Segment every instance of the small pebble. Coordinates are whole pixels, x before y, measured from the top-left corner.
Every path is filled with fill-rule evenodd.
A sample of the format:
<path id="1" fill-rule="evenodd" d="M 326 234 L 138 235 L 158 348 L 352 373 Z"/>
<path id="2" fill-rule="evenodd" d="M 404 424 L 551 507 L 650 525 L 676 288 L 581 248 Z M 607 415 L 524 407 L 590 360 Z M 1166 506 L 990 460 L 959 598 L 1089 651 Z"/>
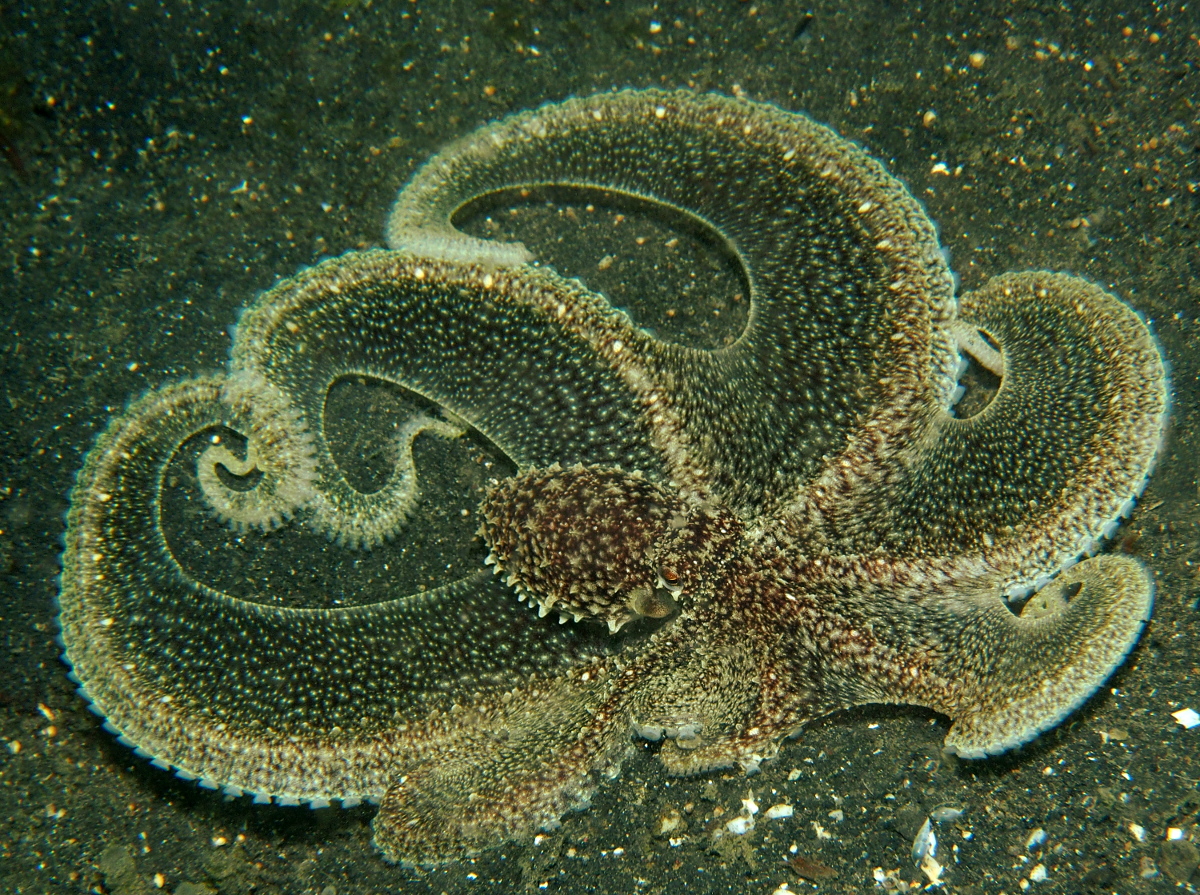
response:
<path id="1" fill-rule="evenodd" d="M 934 822 L 939 823 L 951 822 L 961 817 L 964 812 L 962 809 L 947 806 L 943 806 L 935 809 L 930 813 L 930 817 Z"/>
<path id="2" fill-rule="evenodd" d="M 183 882 L 174 889 L 173 895 L 217 895 L 216 890 L 205 884 L 189 882 Z"/>
<path id="3" fill-rule="evenodd" d="M 671 809 L 664 813 L 659 817 L 655 834 L 658 838 L 665 838 L 673 835 L 682 829 L 687 827 L 679 811 Z"/>
<path id="4" fill-rule="evenodd" d="M 1186 708 L 1181 710 L 1171 713 L 1172 717 L 1181 725 L 1186 729 L 1191 729 L 1200 724 L 1200 714 L 1190 708 Z"/>
<path id="5" fill-rule="evenodd" d="M 1158 870 L 1171 880 L 1181 883 L 1187 883 L 1200 865 L 1200 851 L 1192 842 L 1180 839 L 1176 840 L 1169 839 L 1160 846 L 1157 863 Z"/>
<path id="6" fill-rule="evenodd" d="M 740 815 L 726 823 L 725 827 L 728 832 L 734 835 L 743 835 L 753 829 L 754 823 L 752 816 Z"/>

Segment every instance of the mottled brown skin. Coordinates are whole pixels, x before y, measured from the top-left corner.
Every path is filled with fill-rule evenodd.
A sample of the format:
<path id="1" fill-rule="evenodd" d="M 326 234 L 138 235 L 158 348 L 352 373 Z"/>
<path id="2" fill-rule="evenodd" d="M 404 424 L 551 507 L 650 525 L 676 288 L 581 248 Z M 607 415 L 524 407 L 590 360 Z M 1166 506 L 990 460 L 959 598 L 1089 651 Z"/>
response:
<path id="1" fill-rule="evenodd" d="M 517 531 L 526 545 L 521 561 L 505 565 L 517 587 L 541 600 L 550 594 L 544 567 L 582 556 L 566 579 L 590 583 L 585 592 L 606 593 L 612 606 L 623 607 L 627 595 L 652 581 L 664 564 L 678 570 L 680 617 L 653 636 L 652 646 L 622 671 L 620 688 L 602 707 L 608 717 L 627 717 L 636 730 L 653 738 L 662 727 L 670 740 L 660 757 L 673 773 L 693 773 L 738 764 L 750 769 L 776 753 L 780 740 L 805 722 L 835 710 L 870 702 L 921 704 L 958 718 L 978 697 L 978 687 L 991 686 L 998 702 L 1025 684 L 992 679 L 997 669 L 983 658 L 1006 645 L 1019 621 L 989 594 L 995 584 L 983 564 L 960 558 L 916 559 L 869 556 L 802 555 L 799 544 L 783 550 L 779 526 L 749 538 L 737 517 L 711 503 L 701 503 L 681 521 L 678 498 L 618 470 L 574 469 L 531 472 L 502 483 L 485 500 L 484 515 L 504 525 L 485 524 L 484 533 L 496 555 Z M 1075 581 L 1089 566 L 1120 570 L 1136 582 L 1136 563 L 1104 556 L 1062 576 Z M 1072 597 L 1079 609 L 1113 587 L 1101 579 Z M 621 537 L 590 538 L 595 530 L 620 531 Z M 982 652 L 962 651 L 974 639 Z M 1053 589 L 1071 588 L 1066 580 Z M 685 737 L 670 734 L 684 727 Z"/>
<path id="2" fill-rule="evenodd" d="M 577 466 L 571 469 L 536 470 L 502 481 L 492 488 L 480 509 L 484 521 L 480 531 L 492 551 L 489 560 L 522 597 L 535 599 L 543 615 L 555 610 L 578 621 L 585 618 L 603 620 L 614 633 L 634 617 L 663 618 L 672 612 L 675 597 L 699 587 L 716 576 L 743 530 L 739 519 L 710 500 L 682 497 L 637 475 L 618 470 Z"/>
<path id="3" fill-rule="evenodd" d="M 419 766 L 403 766 L 406 780 L 384 802 L 376 835 L 385 851 L 411 850 L 412 837 L 395 833 L 417 825 L 471 849 L 520 833 L 529 814 L 495 815 L 491 800 L 537 806 L 544 823 L 589 798 L 597 772 L 617 768 L 629 750 L 630 735 L 665 741 L 658 756 L 671 773 L 692 774 L 736 765 L 752 772 L 806 721 L 839 709 L 871 702 L 921 704 L 957 719 L 950 746 L 970 756 L 1003 749 L 1030 735 L 1030 725 L 1048 710 L 1043 691 L 1073 690 L 1078 674 L 1095 676 L 1092 658 L 1062 659 L 1070 644 L 1102 634 L 1125 614 L 1118 603 L 1145 585 L 1138 563 L 1123 557 L 1096 557 L 1066 572 L 1050 587 L 1059 603 L 1058 618 L 1044 618 L 1041 604 L 1019 619 L 995 598 L 996 576 L 977 560 L 802 555 L 782 524 L 749 535 L 736 516 L 711 501 L 696 501 L 680 520 L 681 499 L 619 470 L 576 467 L 534 470 L 498 484 L 483 503 L 484 536 L 518 589 L 559 609 L 568 605 L 552 595 L 564 580 L 557 565 L 582 553 L 587 560 L 572 567 L 586 594 L 605 594 L 609 605 L 623 611 L 628 592 L 647 585 L 667 563 L 678 572 L 678 615 L 657 630 L 631 660 L 605 660 L 549 685 L 514 692 L 500 714 L 449 725 L 444 734 L 446 752 Z M 1023 650 L 1044 655 L 1036 667 L 1047 676 L 1040 687 L 1032 686 Z M 596 530 L 621 532 L 621 538 L 588 538 Z M 612 617 L 600 610 L 582 624 Z M 1018 708 L 1032 697 L 1033 712 Z M 515 556 L 514 540 L 526 546 Z"/>

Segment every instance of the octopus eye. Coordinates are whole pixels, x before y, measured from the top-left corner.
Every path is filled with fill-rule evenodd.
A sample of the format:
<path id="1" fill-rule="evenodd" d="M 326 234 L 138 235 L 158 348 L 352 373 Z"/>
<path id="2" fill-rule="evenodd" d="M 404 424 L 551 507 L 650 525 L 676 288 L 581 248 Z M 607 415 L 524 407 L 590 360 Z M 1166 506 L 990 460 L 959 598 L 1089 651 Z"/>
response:
<path id="1" fill-rule="evenodd" d="M 671 566 L 663 566 L 660 571 L 663 578 L 668 584 L 673 584 L 679 581 L 679 575 Z"/>

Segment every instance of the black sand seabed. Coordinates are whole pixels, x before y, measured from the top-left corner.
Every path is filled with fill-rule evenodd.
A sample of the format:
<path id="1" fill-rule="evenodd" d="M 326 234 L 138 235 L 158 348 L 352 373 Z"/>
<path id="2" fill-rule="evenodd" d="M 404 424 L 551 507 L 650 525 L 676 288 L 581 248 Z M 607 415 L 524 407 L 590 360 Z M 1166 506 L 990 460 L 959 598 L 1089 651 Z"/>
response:
<path id="1" fill-rule="evenodd" d="M 401 2 L 65 4 L 33 1 L 0 7 L 0 313 L 3 317 L 0 438 L 0 893 L 196 893 L 747 892 L 812 889 L 786 858 L 832 893 L 871 890 L 876 872 L 922 886 L 929 880 L 910 860 L 912 837 L 929 810 L 945 805 L 965 812 L 938 828 L 944 892 L 1157 892 L 1195 887 L 1200 728 L 1187 732 L 1169 713 L 1200 705 L 1197 442 L 1200 360 L 1200 118 L 1200 12 L 1181 4 L 845 3 L 724 2 L 700 5 L 500 2 L 494 4 Z M 1142 504 L 1115 544 L 1155 570 L 1159 600 L 1147 636 L 1106 688 L 1060 728 L 1019 753 L 983 763 L 960 763 L 940 752 L 946 721 L 915 710 L 866 708 L 814 722 L 758 775 L 668 779 L 648 753 L 540 844 L 511 845 L 425 875 L 385 864 L 370 846 L 371 809 L 264 808 L 206 793 L 146 765 L 112 740 L 73 692 L 55 646 L 54 597 L 67 491 L 95 434 L 130 395 L 176 377 L 220 368 L 239 305 L 316 258 L 380 243 L 385 213 L 401 183 L 436 148 L 494 117 L 571 94 L 650 84 L 737 92 L 810 113 L 880 156 L 930 210 L 966 289 L 1004 271 L 1043 267 L 1077 272 L 1115 290 L 1150 319 L 1174 371 L 1174 411 L 1167 448 Z M 588 280 L 614 297 L 647 269 L 633 230 L 576 262 L 584 276 L 608 253 L 618 261 Z M 692 281 L 688 264 L 670 266 L 700 315 L 679 338 L 718 341 L 738 301 Z M 735 814 L 751 790 L 760 806 L 794 803 L 795 814 L 712 846 L 711 831 Z M 677 844 L 653 834 L 675 811 L 687 825 Z M 541 223 L 553 234 L 569 214 L 534 210 L 526 237 Z M 666 307 L 635 307 L 639 318 L 670 333 Z M 381 405 L 369 390 L 346 399 Z M 1186 838 L 1164 845 L 1170 827 Z"/>

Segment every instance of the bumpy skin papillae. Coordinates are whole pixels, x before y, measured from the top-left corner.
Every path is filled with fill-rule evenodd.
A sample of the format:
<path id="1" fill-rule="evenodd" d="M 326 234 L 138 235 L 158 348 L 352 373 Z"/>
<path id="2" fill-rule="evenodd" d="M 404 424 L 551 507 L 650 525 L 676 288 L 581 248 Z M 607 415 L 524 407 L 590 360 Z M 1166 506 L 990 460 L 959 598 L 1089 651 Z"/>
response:
<path id="1" fill-rule="evenodd" d="M 579 98 L 513 116 L 463 139 L 428 162 L 400 195 L 388 225 L 389 243 L 396 248 L 505 266 L 528 257 L 527 251 L 467 237 L 452 228 L 455 212 L 483 196 L 543 185 L 579 188 L 601 202 L 606 194 L 685 214 L 715 233 L 741 261 L 748 279 L 750 308 L 747 328 L 732 346 L 711 352 L 660 343 L 637 330 L 622 337 L 588 319 L 577 324 L 601 355 L 613 361 L 654 420 L 659 446 L 677 486 L 714 488 L 727 503 L 747 514 L 782 500 L 817 470 L 823 456 L 864 440 L 876 445 L 907 425 L 913 401 L 946 404 L 957 358 L 946 326 L 953 309 L 952 280 L 930 221 L 903 186 L 861 150 L 805 116 L 713 95 L 643 90 Z"/>
<path id="2" fill-rule="evenodd" d="M 666 739 L 661 754 L 669 769 L 683 773 L 764 760 L 804 721 L 844 706 L 876 701 L 928 705 L 954 720 L 946 744 L 973 758 L 1015 746 L 1057 722 L 1100 684 L 1134 642 L 1150 607 L 1149 576 L 1132 559 L 1091 557 L 1053 580 L 1019 619 L 1003 601 L 1092 551 L 1141 489 L 1161 437 L 1167 394 L 1161 359 L 1143 324 L 1113 297 L 1076 279 L 1039 273 L 999 279 L 963 301 L 963 319 L 955 319 L 950 277 L 929 221 L 904 189 L 858 149 L 800 115 L 726 98 L 644 90 L 571 100 L 486 127 L 431 161 L 402 193 L 388 230 L 396 251 L 359 253 L 325 263 L 267 292 L 239 322 L 231 376 L 156 392 L 117 420 L 92 453 L 74 494 L 63 580 L 63 634 L 85 691 L 131 744 L 213 782 L 297 800 L 384 795 L 375 837 L 388 858 L 421 863 L 449 860 L 555 820 L 627 754 L 631 732 Z M 351 374 L 393 381 L 475 429 L 516 462 L 518 477 L 495 485 L 482 508 L 483 532 L 503 578 L 482 572 L 435 593 L 347 611 L 279 610 L 231 599 L 188 580 L 172 557 L 156 511 L 166 465 L 190 435 L 224 424 L 250 436 L 255 463 L 272 441 L 229 415 L 227 390 L 283 397 L 288 431 L 305 444 L 312 481 L 269 513 L 311 521 L 347 542 L 375 542 L 371 500 L 349 488 L 324 444 L 322 416 L 330 383 Z M 527 251 L 466 238 L 452 228 L 454 211 L 481 197 L 544 184 L 666 207 L 712 229 L 743 264 L 752 302 L 746 330 L 730 348 L 700 352 L 654 340 L 584 287 L 527 264 Z M 999 344 L 1005 371 L 999 394 L 976 418 L 956 421 L 947 411 L 964 319 Z M 399 474 L 378 501 L 400 502 L 415 479 Z M 505 581 L 550 614 L 544 620 L 515 601 Z M 221 456 L 228 473 L 250 468 L 236 453 Z M 588 621 L 559 627 L 558 611 Z"/>
<path id="3" fill-rule="evenodd" d="M 736 517 L 705 500 L 690 498 L 650 482 L 640 474 L 578 465 L 566 471 L 558 466 L 504 480 L 492 488 L 481 507 L 482 534 L 492 551 L 487 561 L 516 588 L 519 598 L 534 601 L 543 615 L 555 610 L 574 617 L 602 619 L 613 632 L 638 617 L 663 618 L 671 613 L 687 579 L 696 577 L 691 568 L 741 536 L 742 524 Z"/>

